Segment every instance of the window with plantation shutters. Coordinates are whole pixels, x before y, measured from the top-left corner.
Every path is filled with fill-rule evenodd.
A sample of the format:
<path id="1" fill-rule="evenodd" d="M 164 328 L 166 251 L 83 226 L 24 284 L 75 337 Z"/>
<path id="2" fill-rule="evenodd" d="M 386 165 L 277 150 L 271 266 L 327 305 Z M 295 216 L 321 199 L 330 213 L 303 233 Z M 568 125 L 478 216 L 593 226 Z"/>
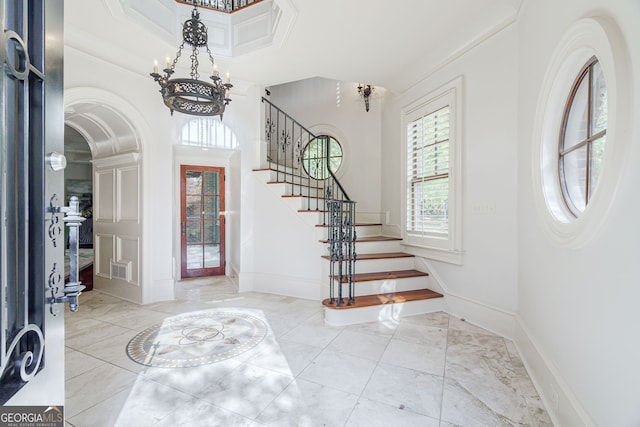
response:
<path id="1" fill-rule="evenodd" d="M 402 235 L 407 251 L 426 258 L 458 264 L 462 264 L 462 144 L 461 134 L 462 88 L 462 78 L 458 78 L 402 109 L 403 167 Z"/>
<path id="2" fill-rule="evenodd" d="M 407 169 L 408 173 L 407 194 L 407 232 L 415 235 L 442 234 L 448 233 L 449 169 L 449 132 L 450 108 L 448 105 L 409 123 L 407 127 Z"/>

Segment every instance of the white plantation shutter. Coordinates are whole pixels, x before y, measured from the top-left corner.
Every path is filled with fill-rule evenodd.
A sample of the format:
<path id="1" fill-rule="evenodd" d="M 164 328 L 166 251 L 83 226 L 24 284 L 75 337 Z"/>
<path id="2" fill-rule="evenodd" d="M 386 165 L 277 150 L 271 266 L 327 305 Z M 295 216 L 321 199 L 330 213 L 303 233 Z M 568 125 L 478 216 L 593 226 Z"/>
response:
<path id="1" fill-rule="evenodd" d="M 407 124 L 407 185 L 406 230 L 409 235 L 418 236 L 429 236 L 446 235 L 449 230 L 449 163 L 450 107 L 447 105 Z"/>

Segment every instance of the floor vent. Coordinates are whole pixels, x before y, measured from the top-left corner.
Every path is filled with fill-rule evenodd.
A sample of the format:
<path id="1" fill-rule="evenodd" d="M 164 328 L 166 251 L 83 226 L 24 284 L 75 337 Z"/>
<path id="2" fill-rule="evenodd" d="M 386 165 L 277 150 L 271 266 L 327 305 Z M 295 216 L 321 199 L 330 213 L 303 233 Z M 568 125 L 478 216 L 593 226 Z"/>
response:
<path id="1" fill-rule="evenodd" d="M 112 279 L 118 279 L 129 282 L 131 281 L 131 261 L 125 262 L 121 261 L 119 262 L 115 262 L 112 260 L 110 260 L 110 270 Z"/>

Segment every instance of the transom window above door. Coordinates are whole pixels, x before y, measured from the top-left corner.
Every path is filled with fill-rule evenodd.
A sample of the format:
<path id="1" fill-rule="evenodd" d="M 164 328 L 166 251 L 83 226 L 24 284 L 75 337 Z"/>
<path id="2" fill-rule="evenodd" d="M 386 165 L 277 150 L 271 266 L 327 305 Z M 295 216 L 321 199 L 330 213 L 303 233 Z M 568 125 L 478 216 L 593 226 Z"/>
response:
<path id="1" fill-rule="evenodd" d="M 211 117 L 198 117 L 190 120 L 183 125 L 180 136 L 180 143 L 183 145 L 200 147 L 205 148 L 234 149 L 238 149 L 238 141 L 233 131 L 217 118 Z"/>

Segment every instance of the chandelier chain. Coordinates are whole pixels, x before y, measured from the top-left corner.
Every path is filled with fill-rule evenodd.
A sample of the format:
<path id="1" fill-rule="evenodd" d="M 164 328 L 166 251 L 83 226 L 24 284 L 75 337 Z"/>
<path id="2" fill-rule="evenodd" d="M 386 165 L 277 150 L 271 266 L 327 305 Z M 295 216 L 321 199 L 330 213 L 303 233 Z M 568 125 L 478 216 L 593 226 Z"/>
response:
<path id="1" fill-rule="evenodd" d="M 176 56 L 173 60 L 170 69 L 172 74 L 175 70 L 175 68 L 178 61 L 181 56 L 181 55 L 185 42 L 183 41 L 179 47 L 178 52 L 177 50 Z"/>
<path id="2" fill-rule="evenodd" d="M 198 80 L 200 76 L 199 75 L 198 68 L 199 64 L 198 57 L 198 50 L 195 46 L 190 57 L 191 59 L 191 72 L 190 74 L 192 79 Z"/>

